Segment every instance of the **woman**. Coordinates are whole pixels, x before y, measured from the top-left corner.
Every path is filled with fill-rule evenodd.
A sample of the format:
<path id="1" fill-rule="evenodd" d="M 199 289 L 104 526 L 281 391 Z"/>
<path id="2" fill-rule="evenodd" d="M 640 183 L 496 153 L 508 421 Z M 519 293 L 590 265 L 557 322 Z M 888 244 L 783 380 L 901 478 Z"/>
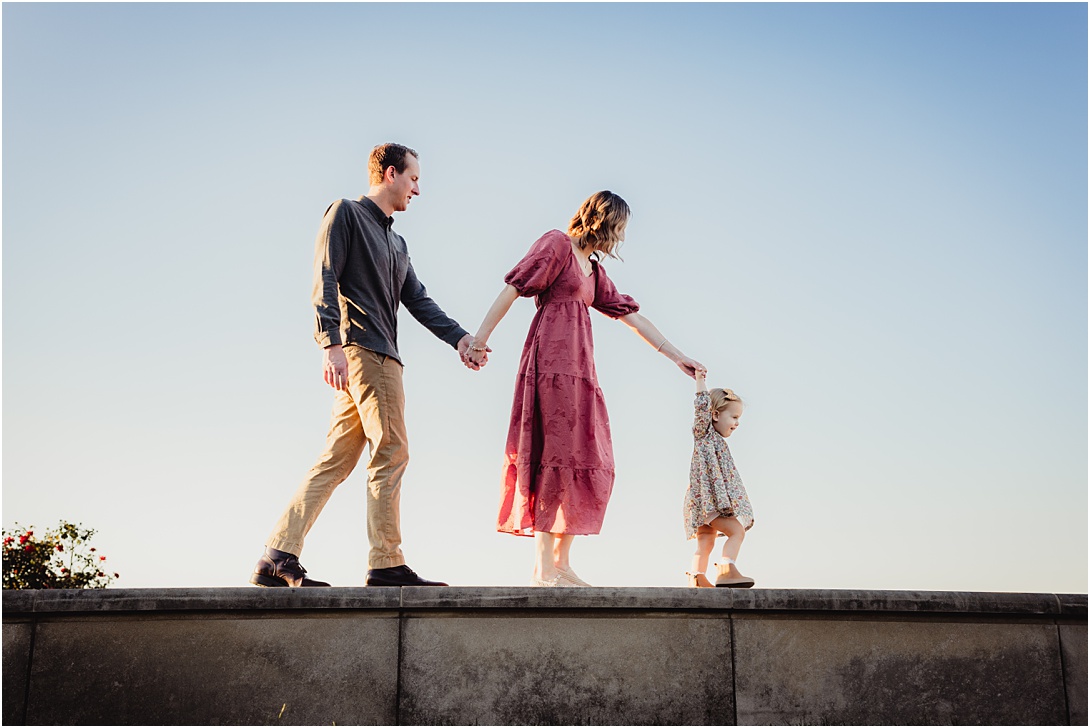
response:
<path id="1" fill-rule="evenodd" d="M 614 252 L 623 239 L 631 208 L 618 195 L 606 190 L 590 195 L 570 222 L 567 235 L 556 229 L 543 235 L 505 278 L 506 285 L 484 318 L 465 359 L 480 366 L 486 359 L 488 338 L 519 296 L 535 296 L 538 309 L 532 322 L 520 362 L 506 451 L 498 531 L 535 537 L 536 553 L 532 583 L 537 586 L 590 586 L 571 569 L 569 553 L 575 535 L 599 534 L 614 481 L 614 463 L 608 416 L 595 371 L 589 306 L 624 322 L 652 346 L 671 359 L 689 376 L 706 369 L 670 344 L 652 323 L 638 313 L 640 307 L 631 297 L 618 293 L 599 262 L 604 257 L 618 258 Z"/>

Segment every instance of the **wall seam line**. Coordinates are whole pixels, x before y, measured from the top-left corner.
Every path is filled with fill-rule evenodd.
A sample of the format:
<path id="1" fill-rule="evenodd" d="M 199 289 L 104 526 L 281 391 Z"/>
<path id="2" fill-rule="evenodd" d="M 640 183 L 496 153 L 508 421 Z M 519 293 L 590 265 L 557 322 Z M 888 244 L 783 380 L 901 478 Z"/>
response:
<path id="1" fill-rule="evenodd" d="M 737 675 L 735 655 L 735 636 L 733 612 L 728 612 L 728 618 L 730 638 L 731 672 L 731 687 L 732 699 L 733 725 L 739 725 L 738 718 L 738 704 Z"/>
<path id="2" fill-rule="evenodd" d="M 1056 638 L 1059 655 L 1061 684 L 1064 703 L 1066 722 L 1067 725 L 1072 725 L 1071 709 L 1067 685 L 1067 667 L 1064 657 L 1062 630 L 1059 618 L 1054 619 L 1054 624 L 1056 631 Z"/>
<path id="3" fill-rule="evenodd" d="M 400 586 L 399 591 L 398 632 L 396 662 L 395 709 L 394 724 L 398 726 L 402 725 L 401 714 L 401 671 L 403 656 L 403 647 L 402 642 L 403 634 L 404 612 L 404 588 Z"/>
<path id="4" fill-rule="evenodd" d="M 30 643 L 28 651 L 28 658 L 25 676 L 26 682 L 24 690 L 22 713 L 22 725 L 29 725 L 28 720 L 32 670 L 38 626 L 38 620 L 35 615 L 31 623 L 31 628 Z"/>

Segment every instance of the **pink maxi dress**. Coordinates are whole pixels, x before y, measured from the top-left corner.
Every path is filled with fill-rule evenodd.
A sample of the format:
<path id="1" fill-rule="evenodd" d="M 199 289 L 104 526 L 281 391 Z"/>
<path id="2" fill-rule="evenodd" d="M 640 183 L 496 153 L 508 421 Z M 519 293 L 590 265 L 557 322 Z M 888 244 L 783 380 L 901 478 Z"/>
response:
<path id="1" fill-rule="evenodd" d="M 619 293 L 601 266 L 594 262 L 592 275 L 584 276 L 566 234 L 554 229 L 541 237 L 504 279 L 523 296 L 536 296 L 537 309 L 520 360 L 506 450 L 497 530 L 531 537 L 534 531 L 579 535 L 599 534 L 615 479 L 613 451 L 607 411 L 594 366 L 592 330 L 588 306 L 614 319 L 640 310 L 633 298 Z"/>

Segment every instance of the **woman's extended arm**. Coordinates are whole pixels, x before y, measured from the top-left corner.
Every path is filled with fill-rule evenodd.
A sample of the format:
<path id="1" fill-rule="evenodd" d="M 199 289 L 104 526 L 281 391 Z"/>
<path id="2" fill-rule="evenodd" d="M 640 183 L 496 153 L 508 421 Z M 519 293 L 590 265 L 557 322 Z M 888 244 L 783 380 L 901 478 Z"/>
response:
<path id="1" fill-rule="evenodd" d="M 509 310 L 514 301 L 519 297 L 518 289 L 508 283 L 501 291 L 486 314 L 467 353 L 467 358 L 479 364 L 487 358 L 487 343 L 488 339 L 496 327 Z"/>
<path id="2" fill-rule="evenodd" d="M 632 329 L 648 343 L 676 363 L 683 372 L 689 376 L 695 378 L 697 370 L 706 373 L 707 369 L 700 363 L 688 357 L 670 343 L 651 321 L 639 313 L 633 313 L 621 316 L 620 320 Z"/>

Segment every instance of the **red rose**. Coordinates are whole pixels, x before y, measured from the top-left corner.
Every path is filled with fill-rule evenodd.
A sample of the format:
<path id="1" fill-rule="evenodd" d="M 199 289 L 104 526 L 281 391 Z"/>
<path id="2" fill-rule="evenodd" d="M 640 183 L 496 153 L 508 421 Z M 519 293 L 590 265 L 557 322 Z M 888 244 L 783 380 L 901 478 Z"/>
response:
<path id="1" fill-rule="evenodd" d="M 106 559 L 106 557 L 105 556 L 101 556 L 99 557 L 100 561 L 105 561 Z"/>
<path id="2" fill-rule="evenodd" d="M 57 544 L 55 548 L 56 548 L 57 551 L 63 551 L 64 549 L 62 544 Z"/>
<path id="3" fill-rule="evenodd" d="M 25 553 L 26 552 L 31 552 L 35 550 L 34 544 L 28 543 L 24 548 Z"/>
<path id="4" fill-rule="evenodd" d="M 114 578 L 119 578 L 119 573 L 114 572 L 116 573 L 113 574 Z"/>

